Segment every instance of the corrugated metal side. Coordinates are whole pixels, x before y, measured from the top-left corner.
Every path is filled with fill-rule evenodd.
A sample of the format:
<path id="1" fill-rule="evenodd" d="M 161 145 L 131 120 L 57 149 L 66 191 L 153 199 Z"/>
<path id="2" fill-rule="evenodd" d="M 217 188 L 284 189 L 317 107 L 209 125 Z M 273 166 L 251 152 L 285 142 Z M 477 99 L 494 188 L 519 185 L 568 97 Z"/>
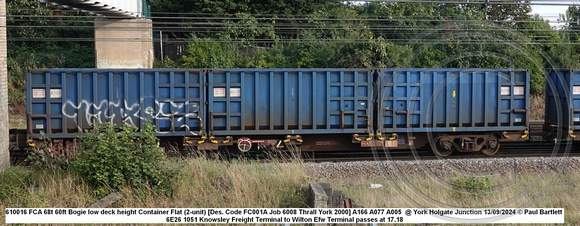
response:
<path id="1" fill-rule="evenodd" d="M 121 17 L 126 18 L 141 17 L 145 16 L 143 10 L 148 8 L 146 5 L 146 1 L 140 0 L 39 0 L 42 2 L 48 2 L 53 4 L 60 5 L 77 10 L 82 10 L 88 12 L 94 13 L 98 15 L 113 17 Z"/>
<path id="2" fill-rule="evenodd" d="M 103 122 L 108 121 L 118 124 L 125 123 L 143 128 L 144 118 L 151 117 L 158 130 L 156 135 L 163 136 L 194 136 L 203 133 L 205 89 L 205 76 L 203 71 L 199 70 L 115 70 L 81 69 L 55 69 L 51 70 L 30 70 L 27 75 L 27 109 L 29 134 L 39 134 L 42 130 L 48 138 L 72 138 L 82 134 L 85 129 L 89 129 L 92 122 L 99 121 Z"/>
<path id="3" fill-rule="evenodd" d="M 546 85 L 545 108 L 545 123 L 552 125 L 566 125 L 563 127 L 568 127 L 570 122 L 569 117 L 569 111 L 563 109 L 568 109 L 567 98 L 568 94 L 566 94 L 569 86 L 570 81 L 570 77 L 568 72 L 564 69 L 562 70 L 548 70 L 546 76 L 547 76 Z"/>
<path id="4" fill-rule="evenodd" d="M 134 14 L 138 16 L 143 16 L 142 9 L 143 11 L 143 1 L 141 0 L 95 0 L 93 1 L 89 1 L 89 3 L 92 3 L 101 4 L 105 6 L 103 10 L 106 9 L 110 9 L 110 11 L 115 11 L 128 12 Z M 59 1 L 54 1 L 57 2 Z"/>
<path id="5" fill-rule="evenodd" d="M 208 72 L 209 130 L 212 135 L 262 135 L 285 134 L 340 133 L 366 133 L 371 132 L 372 100 L 372 90 L 373 74 L 370 70 L 360 69 L 215 69 Z"/>
<path id="6" fill-rule="evenodd" d="M 545 114 L 545 123 L 553 125 L 558 125 L 563 128 L 573 128 L 573 130 L 580 129 L 580 71 L 573 69 L 552 69 L 547 71 Z"/>
<path id="7" fill-rule="evenodd" d="M 520 130 L 527 128 L 529 119 L 529 72 L 525 70 L 493 69 L 386 69 L 379 72 L 379 89 L 378 130 L 384 133 L 395 132 L 407 132 L 409 128 L 413 128 L 412 132 L 442 132 Z"/>
<path id="8" fill-rule="evenodd" d="M 572 116 L 567 118 L 571 120 L 571 123 L 574 131 L 580 129 L 580 71 L 571 68 L 570 73 L 570 86 L 568 92 L 569 93 L 571 94 L 571 98 L 569 98 L 569 104 L 571 107 L 569 113 Z"/>

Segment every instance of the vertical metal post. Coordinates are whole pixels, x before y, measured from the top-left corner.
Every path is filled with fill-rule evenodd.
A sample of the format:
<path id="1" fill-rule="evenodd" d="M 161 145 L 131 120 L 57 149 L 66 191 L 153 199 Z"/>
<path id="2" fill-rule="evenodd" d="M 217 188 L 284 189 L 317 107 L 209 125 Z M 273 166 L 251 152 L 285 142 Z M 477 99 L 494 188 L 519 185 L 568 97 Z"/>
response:
<path id="1" fill-rule="evenodd" d="M 0 0 L 0 172 L 6 169 L 10 166 L 9 147 L 9 138 L 8 97 L 7 80 L 8 76 L 7 65 L 7 43 L 6 14 L 6 0 Z"/>
<path id="2" fill-rule="evenodd" d="M 484 9 L 485 11 L 486 19 L 489 19 L 488 10 L 489 4 L 489 0 L 485 0 L 485 6 L 484 4 L 485 9 Z"/>
<path id="3" fill-rule="evenodd" d="M 163 66 L 165 66 L 164 58 L 163 43 L 163 36 L 162 31 L 159 31 L 160 37 L 160 55 L 161 61 Z"/>

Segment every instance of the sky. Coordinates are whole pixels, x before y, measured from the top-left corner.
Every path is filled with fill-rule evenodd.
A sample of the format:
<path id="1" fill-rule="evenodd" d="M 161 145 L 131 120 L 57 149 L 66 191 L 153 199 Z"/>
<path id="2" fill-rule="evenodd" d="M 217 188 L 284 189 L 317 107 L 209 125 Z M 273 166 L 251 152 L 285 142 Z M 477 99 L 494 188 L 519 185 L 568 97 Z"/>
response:
<path id="1" fill-rule="evenodd" d="M 544 18 L 545 20 L 549 20 L 551 26 L 558 26 L 557 22 L 560 14 L 565 14 L 566 11 L 569 5 L 564 5 L 567 4 L 580 4 L 580 0 L 574 0 L 570 1 L 532 1 L 532 3 L 539 3 L 556 4 L 554 5 L 532 5 L 532 13 L 537 14 L 538 14 Z M 555 5 L 557 4 L 562 4 L 560 5 Z"/>
<path id="2" fill-rule="evenodd" d="M 538 14 L 546 20 L 549 20 L 551 24 L 556 24 L 560 14 L 564 14 L 569 6 L 551 6 L 537 5 L 533 5 L 532 8 L 532 13 L 537 14 Z"/>

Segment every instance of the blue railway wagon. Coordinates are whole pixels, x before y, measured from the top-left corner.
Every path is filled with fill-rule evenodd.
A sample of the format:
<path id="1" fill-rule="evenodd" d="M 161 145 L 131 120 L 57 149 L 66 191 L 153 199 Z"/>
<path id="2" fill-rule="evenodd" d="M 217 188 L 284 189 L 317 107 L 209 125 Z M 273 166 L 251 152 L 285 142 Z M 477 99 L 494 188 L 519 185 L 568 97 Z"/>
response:
<path id="1" fill-rule="evenodd" d="M 580 140 L 580 137 L 575 135 L 580 129 L 580 69 L 548 69 L 546 75 L 545 118 L 545 127 L 547 131 L 551 133 L 552 138 Z"/>
<path id="2" fill-rule="evenodd" d="M 150 118 L 157 128 L 156 135 L 160 137 L 181 136 L 199 136 L 205 134 L 205 128 L 203 124 L 205 120 L 205 72 L 197 69 L 189 70 L 182 69 L 160 70 L 126 70 L 104 69 L 43 69 L 27 71 L 27 100 L 28 134 L 38 138 L 41 132 L 48 138 L 75 138 L 91 127 L 91 123 L 96 121 L 103 122 L 111 122 L 117 124 L 125 123 L 142 128 L 146 118 Z"/>
<path id="3" fill-rule="evenodd" d="M 379 93 L 378 98 L 378 116 L 376 132 L 385 139 L 384 146 L 391 148 L 408 148 L 411 144 L 418 147 L 430 141 L 436 153 L 444 156 L 449 154 L 453 151 L 481 151 L 485 154 L 494 154 L 499 148 L 499 141 L 507 139 L 521 140 L 527 138 L 529 122 L 529 71 L 514 69 L 385 69 L 378 72 Z"/>
<path id="4" fill-rule="evenodd" d="M 303 135 L 314 134 L 349 134 L 346 139 L 348 142 L 353 134 L 365 134 L 372 133 L 373 95 L 373 75 L 374 71 L 366 69 L 213 69 L 208 71 L 209 133 L 214 136 L 228 136 L 245 137 L 241 141 L 250 139 L 254 135 L 268 136 L 273 135 L 286 135 L 288 139 L 282 140 L 303 141 Z M 335 141 L 325 141 L 317 144 L 339 144 Z M 267 140 L 261 140 L 257 142 L 267 142 Z"/>

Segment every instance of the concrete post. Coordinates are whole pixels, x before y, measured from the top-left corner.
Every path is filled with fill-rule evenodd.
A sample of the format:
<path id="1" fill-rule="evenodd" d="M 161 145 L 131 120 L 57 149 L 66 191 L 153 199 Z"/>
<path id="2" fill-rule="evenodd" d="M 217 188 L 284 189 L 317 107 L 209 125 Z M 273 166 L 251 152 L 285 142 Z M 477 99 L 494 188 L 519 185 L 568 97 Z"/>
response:
<path id="1" fill-rule="evenodd" d="M 138 19 L 110 19 L 98 18 L 94 20 L 95 34 L 96 68 L 123 68 L 127 69 L 148 68 L 152 68 L 154 59 L 153 48 L 152 20 L 148 19 L 136 18 Z"/>
<path id="2" fill-rule="evenodd" d="M 315 208 L 328 208 L 328 202 L 329 198 L 325 192 L 324 188 L 321 185 L 317 183 L 310 183 L 309 192 L 309 203 L 310 207 Z"/>
<path id="3" fill-rule="evenodd" d="M 6 10 L 6 0 L 0 0 L 0 171 L 4 171 L 6 169 L 10 166 L 9 147 L 9 134 L 8 101 L 8 91 L 7 82 L 8 78 L 7 63 L 7 45 Z"/>

